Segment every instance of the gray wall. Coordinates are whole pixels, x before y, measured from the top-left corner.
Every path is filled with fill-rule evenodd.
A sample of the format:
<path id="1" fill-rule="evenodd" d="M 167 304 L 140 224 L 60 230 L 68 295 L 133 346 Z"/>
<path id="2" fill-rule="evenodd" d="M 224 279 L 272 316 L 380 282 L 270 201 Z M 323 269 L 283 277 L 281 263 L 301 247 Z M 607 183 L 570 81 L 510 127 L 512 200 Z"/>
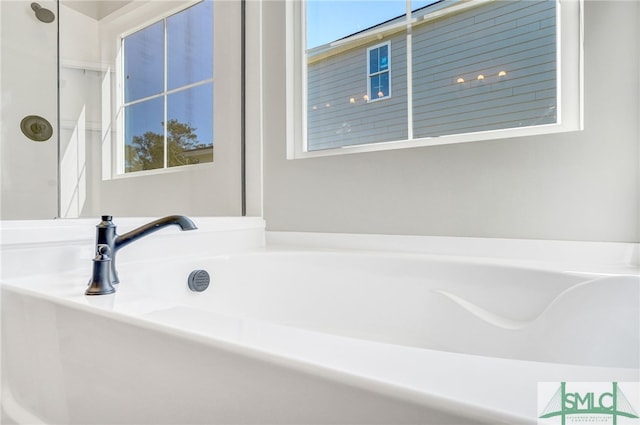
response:
<path id="1" fill-rule="evenodd" d="M 640 242 L 639 217 L 640 107 L 638 98 L 640 74 L 640 3 L 635 1 L 587 1 L 585 7 L 585 127 L 582 132 L 356 154 L 286 161 L 285 118 L 284 3 L 275 1 L 264 3 L 263 27 L 265 60 L 264 69 L 265 97 L 269 102 L 264 114 L 264 214 L 269 230 L 432 235 L 480 237 Z"/>

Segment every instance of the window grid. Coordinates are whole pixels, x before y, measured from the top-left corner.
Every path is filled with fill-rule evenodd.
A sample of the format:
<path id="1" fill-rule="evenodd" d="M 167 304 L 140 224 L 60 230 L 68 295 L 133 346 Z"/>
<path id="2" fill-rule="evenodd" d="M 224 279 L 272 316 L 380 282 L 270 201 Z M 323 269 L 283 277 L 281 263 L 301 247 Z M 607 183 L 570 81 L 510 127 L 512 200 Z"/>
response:
<path id="1" fill-rule="evenodd" d="M 367 102 L 373 102 L 391 98 L 391 44 L 388 40 L 387 42 L 370 47 L 367 50 Z M 372 70 L 372 58 L 375 58 L 375 68 Z M 386 53 L 383 60 L 381 57 L 382 52 Z"/>
<path id="2" fill-rule="evenodd" d="M 214 80 L 213 76 L 210 78 L 197 81 L 193 83 L 183 85 L 169 90 L 168 87 L 168 39 L 167 22 L 169 18 L 180 13 L 184 12 L 194 5 L 192 5 L 181 11 L 169 14 L 137 31 L 141 31 L 162 21 L 163 29 L 163 83 L 162 92 L 127 102 L 125 100 L 125 84 L 122 84 L 121 91 L 122 89 L 121 98 L 124 100 L 119 110 L 124 111 L 129 107 L 157 99 L 162 98 L 163 104 L 163 123 L 168 123 L 168 97 L 173 94 L 186 91 L 190 89 L 208 84 L 213 84 Z M 168 146 L 168 126 L 163 124 L 163 167 L 158 169 L 169 169 Z M 126 170 L 126 149 L 127 141 L 124 133 L 121 138 L 121 148 L 123 152 L 122 159 L 125 163 L 123 169 L 125 173 L 140 172 L 136 170 Z M 121 37 L 121 48 L 124 53 L 125 50 L 125 39 L 135 33 Z M 123 61 L 127 54 L 122 55 Z M 121 72 L 125 72 L 124 65 Z M 125 81 L 125 76 L 121 81 Z"/>
<path id="3" fill-rule="evenodd" d="M 439 73 L 432 85 L 423 67 L 435 68 L 440 64 L 413 55 L 419 45 L 432 43 L 435 39 L 415 39 L 424 36 L 425 29 L 443 28 L 438 21 L 451 18 L 456 22 L 463 22 L 459 17 L 477 10 L 488 9 L 493 5 L 521 5 L 534 12 L 552 5 L 559 11 L 561 0 L 496 2 L 481 0 L 473 2 L 431 2 L 422 10 L 412 8 L 414 1 L 407 1 L 405 19 L 397 18 L 397 22 L 385 21 L 383 26 L 376 25 L 332 42 L 305 49 L 305 31 L 308 38 L 305 1 L 301 7 L 291 7 L 292 16 L 301 16 L 302 25 L 292 28 L 302 35 L 302 45 L 293 43 L 293 73 L 302 70 L 304 86 L 289 97 L 293 105 L 303 105 L 293 113 L 303 123 L 299 126 L 292 124 L 288 130 L 297 137 L 289 139 L 289 159 L 415 147 L 468 142 L 582 130 L 582 21 L 582 7 L 579 1 L 564 4 L 563 11 L 540 21 L 538 29 L 543 37 L 555 31 L 553 43 L 544 45 L 556 49 L 555 89 L 546 85 L 553 70 L 542 68 L 553 62 L 546 60 L 529 74 L 517 73 L 521 68 L 508 69 L 500 64 L 487 63 L 466 73 L 453 69 L 446 83 Z M 355 68 L 358 60 L 357 53 L 345 57 L 348 65 L 341 68 L 340 83 L 333 92 L 322 86 L 329 80 L 328 66 L 339 61 L 338 55 L 368 45 L 367 49 L 379 47 L 388 37 L 394 45 L 395 76 L 394 99 L 372 112 L 357 106 L 380 100 L 371 95 L 369 49 L 366 56 L 367 64 L 360 77 L 346 74 L 345 70 Z M 453 121 L 462 122 L 466 127 L 454 132 L 446 128 L 431 130 L 429 118 L 440 120 L 439 116 L 446 112 L 439 109 L 432 113 L 430 104 L 445 96 L 441 93 L 428 98 L 414 112 L 414 102 L 428 87 L 445 83 L 450 93 L 458 99 L 473 93 L 478 99 L 490 89 L 512 89 L 519 108 L 496 114 L 497 107 L 508 108 L 501 98 L 491 104 L 482 102 L 477 115 L 464 120 L 453 114 Z M 511 26 L 507 18 L 498 23 L 523 35 L 536 25 L 530 18 L 524 17 Z M 531 122 L 526 122 L 520 117 L 528 106 L 531 111 L 536 106 L 540 112 L 537 116 L 530 112 Z M 400 123 L 397 115 L 401 109 L 398 98 L 406 104 L 406 123 Z M 356 87 L 367 72 L 364 95 L 358 95 Z M 494 121 L 507 120 L 515 125 L 499 125 L 483 118 L 493 113 Z M 479 28 L 488 21 L 488 14 L 478 19 Z M 503 37 L 504 41 L 523 44 L 513 37 Z M 520 84 L 527 77 L 538 79 L 530 84 Z M 530 54 L 542 55 L 546 46 Z M 321 70 L 312 75 L 308 70 L 312 67 Z M 391 125 L 383 125 L 385 117 L 390 117 Z M 406 43 L 399 41 L 403 31 Z M 342 97 L 351 106 L 344 107 Z M 528 99 L 535 90 L 535 100 Z M 331 122 L 332 114 L 339 118 Z M 406 80 L 401 80 L 406 71 Z M 549 97 L 547 104 L 541 105 Z M 554 94 L 556 102 L 552 104 Z"/>

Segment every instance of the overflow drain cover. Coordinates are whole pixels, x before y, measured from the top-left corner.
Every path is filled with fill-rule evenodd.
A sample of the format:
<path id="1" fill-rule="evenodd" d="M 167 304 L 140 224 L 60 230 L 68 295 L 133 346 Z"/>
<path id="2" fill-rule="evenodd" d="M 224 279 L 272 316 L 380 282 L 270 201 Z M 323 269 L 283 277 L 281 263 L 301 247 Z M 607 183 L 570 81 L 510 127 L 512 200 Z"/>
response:
<path id="1" fill-rule="evenodd" d="M 210 281 L 210 277 L 207 271 L 203 270 L 195 270 L 190 273 L 188 280 L 188 285 L 190 290 L 197 292 L 201 292 L 207 289 L 209 285 Z"/>

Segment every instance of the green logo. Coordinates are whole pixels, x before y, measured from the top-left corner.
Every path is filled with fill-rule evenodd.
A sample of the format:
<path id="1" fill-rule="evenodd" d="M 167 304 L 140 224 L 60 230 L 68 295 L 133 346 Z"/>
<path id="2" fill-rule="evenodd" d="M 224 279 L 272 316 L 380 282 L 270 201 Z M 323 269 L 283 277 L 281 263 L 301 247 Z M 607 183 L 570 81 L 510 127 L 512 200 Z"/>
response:
<path id="1" fill-rule="evenodd" d="M 568 418 L 572 424 L 593 423 L 610 423 L 618 425 L 620 419 L 627 418 L 624 423 L 640 424 L 640 421 L 627 422 L 628 419 L 639 419 L 638 415 L 631 403 L 621 390 L 617 382 L 606 383 L 606 388 L 603 388 L 603 383 L 587 383 L 571 384 L 571 388 L 567 388 L 567 382 L 561 382 L 559 387 L 540 414 L 539 419 L 558 418 L 560 424 L 565 425 Z M 638 403 L 634 396 L 633 402 Z"/>

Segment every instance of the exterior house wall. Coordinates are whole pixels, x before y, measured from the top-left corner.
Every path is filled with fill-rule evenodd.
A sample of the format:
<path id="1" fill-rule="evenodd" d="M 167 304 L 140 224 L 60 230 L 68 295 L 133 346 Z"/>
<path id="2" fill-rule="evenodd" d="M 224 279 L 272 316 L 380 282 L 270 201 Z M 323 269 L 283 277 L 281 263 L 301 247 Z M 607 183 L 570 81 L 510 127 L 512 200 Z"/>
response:
<path id="1" fill-rule="evenodd" d="M 418 19 L 412 29 L 413 132 L 415 138 L 556 123 L 556 58 L 555 37 L 556 1 L 539 2 L 523 1 L 495 1 L 426 22 Z M 407 36 L 405 31 L 345 50 L 338 46 L 335 54 L 324 55 L 324 59 L 316 60 L 311 51 L 308 68 L 308 148 L 312 150 L 367 143 L 403 140 L 408 138 L 407 87 Z M 391 70 L 391 98 L 368 102 L 362 98 L 367 92 L 367 49 L 390 40 Z M 420 18 L 441 4 L 414 11 L 414 16 Z M 388 24 L 397 25 L 398 18 Z M 503 77 L 498 75 L 500 71 L 507 72 Z M 479 74 L 484 76 L 484 80 L 477 80 Z M 386 24 L 371 30 L 384 28 Z"/>
<path id="2" fill-rule="evenodd" d="M 424 137 L 556 123 L 556 92 L 555 1 L 495 1 L 434 22 L 417 25 L 413 31 L 413 51 L 414 137 Z M 506 72 L 505 76 L 498 76 L 500 71 Z M 484 75 L 484 80 L 478 80 L 478 75 Z M 458 78 L 464 79 L 464 83 L 457 83 Z"/>
<path id="3" fill-rule="evenodd" d="M 310 149 L 315 150 L 349 145 L 407 139 L 407 89 L 406 38 L 405 33 L 401 32 L 388 38 L 384 38 L 310 64 L 308 74 L 308 137 Z M 390 41 L 390 58 L 391 96 L 385 99 L 370 101 L 366 100 L 368 81 L 367 65 L 368 61 L 367 48 Z"/>

